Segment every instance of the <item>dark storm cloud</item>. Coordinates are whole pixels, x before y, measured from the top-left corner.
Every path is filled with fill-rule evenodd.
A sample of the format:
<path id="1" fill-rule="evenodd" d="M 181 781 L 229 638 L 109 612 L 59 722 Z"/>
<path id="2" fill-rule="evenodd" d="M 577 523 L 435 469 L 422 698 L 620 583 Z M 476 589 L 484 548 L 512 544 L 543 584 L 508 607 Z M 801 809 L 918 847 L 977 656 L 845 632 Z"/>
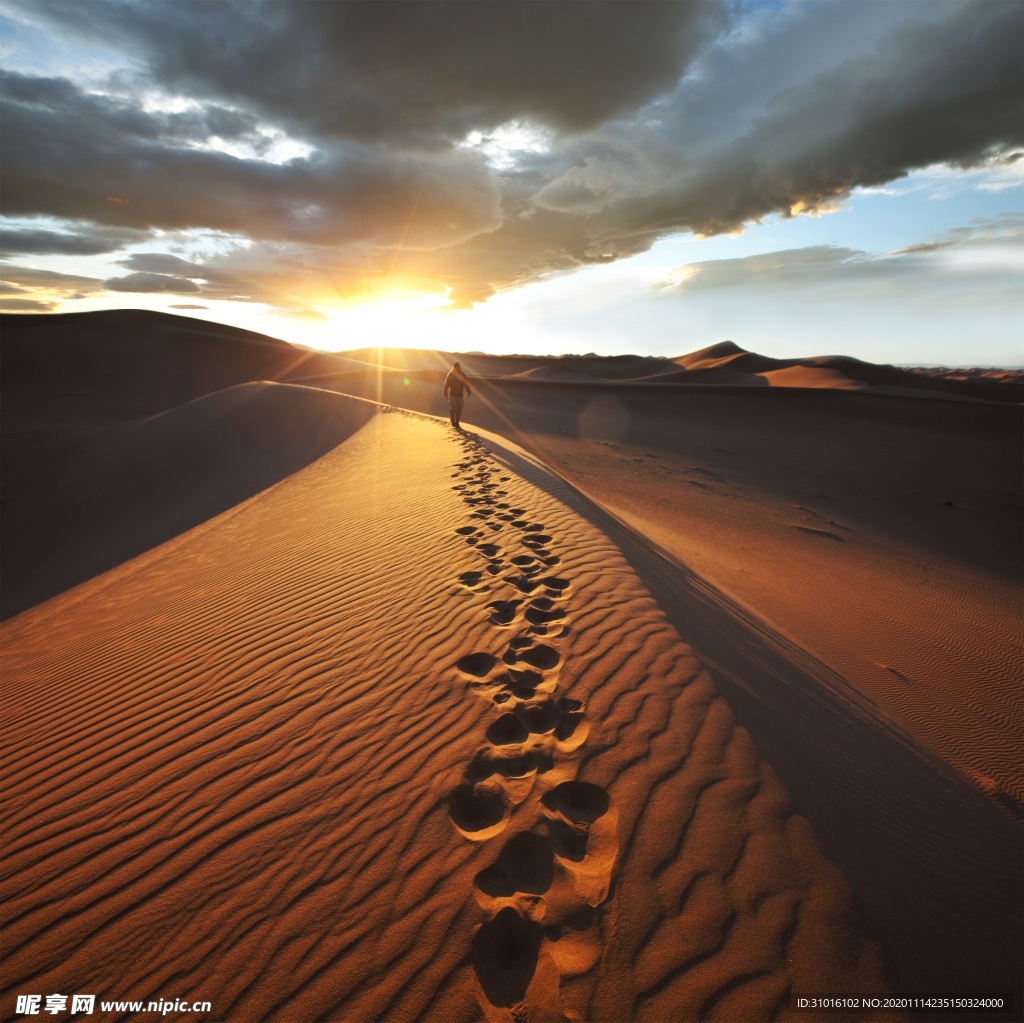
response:
<path id="1" fill-rule="evenodd" d="M 2 207 L 8 215 L 47 215 L 70 219 L 81 218 L 135 230 L 209 228 L 273 239 L 338 244 L 369 243 L 434 247 L 458 241 L 500 223 L 499 192 L 478 159 L 458 151 L 417 158 L 383 154 L 359 148 L 337 147 L 282 165 L 174 144 L 175 138 L 160 135 L 165 117 L 133 109 L 127 101 L 105 99 L 99 103 L 66 81 L 3 74 L 3 134 L 18 143 L 4 145 L 0 160 L 3 178 Z"/>
<path id="2" fill-rule="evenodd" d="M 176 0 L 174 4 L 117 0 L 94 0 L 85 6 L 60 0 L 21 0 L 15 5 L 97 39 L 118 41 L 145 62 L 147 77 L 172 90 L 245 106 L 304 135 L 373 141 L 390 140 L 433 146 L 460 139 L 471 129 L 497 125 L 513 118 L 534 118 L 568 131 L 582 130 L 633 108 L 674 85 L 682 69 L 712 32 L 726 23 L 719 0 L 645 0 L 641 2 L 548 0 L 544 3 L 398 0 L 389 2 L 301 3 L 284 0 Z"/>
<path id="3" fill-rule="evenodd" d="M 0 227 L 0 250 L 8 254 L 37 255 L 93 255 L 115 251 L 126 246 L 144 240 L 146 234 L 128 229 L 92 228 L 86 227 L 74 233 L 38 228 L 14 228 Z"/>
<path id="4" fill-rule="evenodd" d="M 3 89 L 6 99 L 11 103 L 35 107 L 72 109 L 78 114 L 119 133 L 145 139 L 182 140 L 197 140 L 214 137 L 232 140 L 248 140 L 257 135 L 257 120 L 253 115 L 212 105 L 208 105 L 180 112 L 145 111 L 117 99 L 100 94 L 84 94 L 65 78 L 43 78 L 10 73 L 3 76 Z"/>
<path id="5" fill-rule="evenodd" d="M 830 205 L 856 187 L 883 183 L 930 164 L 951 163 L 966 167 L 982 162 L 996 148 L 1024 145 L 1024 7 L 1018 3 L 981 2 L 969 5 L 942 21 L 899 25 L 876 49 L 777 94 L 742 137 L 681 167 L 676 178 L 650 194 L 616 197 L 591 227 L 597 239 L 642 239 L 684 229 L 710 234 L 732 230 L 771 213 L 810 210 Z M 546 186 L 543 193 L 557 194 L 557 182 Z"/>
<path id="6" fill-rule="evenodd" d="M 91 37 L 124 52 L 130 67 L 113 82 L 187 97 L 192 105 L 178 113 L 145 110 L 134 97 L 91 94 L 63 79 L 7 75 L 4 90 L 1 203 L 9 214 L 59 217 L 122 230 L 210 229 L 253 239 L 261 249 L 183 266 L 154 253 L 131 256 L 124 269 L 188 281 L 207 298 L 226 296 L 306 308 L 314 294 L 358 293 L 360 281 L 453 290 L 452 299 L 463 305 L 555 272 L 636 254 L 673 231 L 730 232 L 765 216 L 828 208 L 860 186 L 881 184 L 933 163 L 977 166 L 1024 145 L 1024 6 L 1017 1 L 789 5 L 777 10 L 756 6 L 736 23 L 715 3 L 442 2 L 334 3 L 120 0 L 8 0 L 28 18 L 49 19 L 53 31 Z M 488 167 L 481 153 L 455 146 L 472 130 L 486 134 L 512 120 L 548 127 L 547 144 Z M 311 155 L 278 165 L 263 158 L 272 135 L 283 130 L 308 144 Z M 246 160 L 215 149 L 217 140 L 233 140 L 252 154 Z"/>
<path id="7" fill-rule="evenodd" d="M 1017 3 L 987 2 L 939 8 L 940 18 L 905 20 L 887 28 L 877 46 L 780 91 L 759 107 L 760 115 L 732 127 L 732 137 L 708 148 L 699 137 L 690 145 L 685 117 L 659 129 L 641 122 L 609 124 L 530 161 L 536 190 L 518 203 L 506 183 L 506 217 L 500 229 L 438 254 L 430 261 L 434 271 L 473 301 L 492 291 L 524 284 L 547 273 L 643 252 L 659 238 L 680 230 L 711 234 L 734 230 L 773 213 L 789 214 L 831 207 L 855 188 L 889 181 L 931 164 L 978 165 L 994 158 L 1015 159 L 1011 147 L 1024 145 L 1024 7 Z M 427 271 L 426 261 L 418 254 L 408 254 L 398 266 Z M 713 113 L 698 110 L 700 95 L 689 113 L 695 118 Z M 526 174 L 511 186 L 520 190 L 531 182 Z M 717 109 L 717 117 L 728 122 L 728 109 Z M 685 88 L 676 101 L 686 102 Z"/>

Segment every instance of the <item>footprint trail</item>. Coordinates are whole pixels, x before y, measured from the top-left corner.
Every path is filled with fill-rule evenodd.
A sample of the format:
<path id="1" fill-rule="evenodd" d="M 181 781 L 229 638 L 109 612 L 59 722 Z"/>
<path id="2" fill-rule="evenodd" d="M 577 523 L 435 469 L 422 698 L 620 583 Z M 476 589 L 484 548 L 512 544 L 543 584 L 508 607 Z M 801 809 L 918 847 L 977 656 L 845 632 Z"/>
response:
<path id="1" fill-rule="evenodd" d="M 469 509 L 470 523 L 453 531 L 486 560 L 491 586 L 480 585 L 486 575 L 471 571 L 458 576 L 460 585 L 475 592 L 488 588 L 495 598 L 484 608 L 490 625 L 508 638 L 502 655 L 471 651 L 458 659 L 454 668 L 470 693 L 492 704 L 494 711 L 478 749 L 449 799 L 449 815 L 456 830 L 470 842 L 488 842 L 510 831 L 492 864 L 476 875 L 473 894 L 486 917 L 473 938 L 471 958 L 477 981 L 477 996 L 486 1017 L 496 1023 L 567 1020 L 560 998 L 561 978 L 591 970 L 600 955 L 598 909 L 607 899 L 618 848 L 617 815 L 604 788 L 575 779 L 581 749 L 590 731 L 582 703 L 558 695 L 560 673 L 566 669 L 562 642 L 572 629 L 567 603 L 573 580 L 550 572 L 560 561 L 554 536 L 523 507 L 511 507 L 500 484 L 508 482 L 481 443 L 465 435 L 461 440 L 467 456 L 454 466 L 455 489 Z"/>

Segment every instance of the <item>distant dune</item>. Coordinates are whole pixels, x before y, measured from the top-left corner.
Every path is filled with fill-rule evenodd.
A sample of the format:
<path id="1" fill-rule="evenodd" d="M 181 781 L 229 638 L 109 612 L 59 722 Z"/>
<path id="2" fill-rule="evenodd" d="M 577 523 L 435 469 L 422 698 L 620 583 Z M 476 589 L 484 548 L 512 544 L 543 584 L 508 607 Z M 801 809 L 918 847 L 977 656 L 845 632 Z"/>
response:
<path id="1" fill-rule="evenodd" d="M 129 311 L 62 316 L 3 316 L 4 602 L 3 999 L 28 991 L 95 992 L 101 999 L 196 995 L 222 1020 L 642 1021 L 835 1019 L 795 1008 L 800 993 L 1013 993 L 1021 1003 L 1024 771 L 1021 753 L 1022 393 L 1020 377 L 908 370 L 840 357 L 771 360 L 726 342 L 675 359 L 499 356 L 368 348 L 330 355 L 195 319 Z M 473 381 L 461 434 L 447 424 L 440 381 L 456 357 Z M 897 1011 L 845 1018 L 914 1018 Z"/>

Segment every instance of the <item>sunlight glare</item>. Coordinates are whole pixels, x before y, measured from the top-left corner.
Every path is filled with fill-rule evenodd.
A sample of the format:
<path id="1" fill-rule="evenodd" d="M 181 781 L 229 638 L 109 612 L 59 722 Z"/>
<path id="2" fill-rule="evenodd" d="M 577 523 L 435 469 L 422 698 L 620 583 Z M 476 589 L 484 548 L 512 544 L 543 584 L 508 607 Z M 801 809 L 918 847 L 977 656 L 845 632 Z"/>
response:
<path id="1" fill-rule="evenodd" d="M 451 306 L 450 289 L 446 288 L 444 293 L 408 293 L 396 292 L 353 302 L 341 307 L 317 306 L 328 318 L 331 334 L 343 339 L 339 345 L 331 344 L 330 349 L 365 347 L 412 347 L 429 346 L 439 332 L 432 327 L 430 315 Z"/>

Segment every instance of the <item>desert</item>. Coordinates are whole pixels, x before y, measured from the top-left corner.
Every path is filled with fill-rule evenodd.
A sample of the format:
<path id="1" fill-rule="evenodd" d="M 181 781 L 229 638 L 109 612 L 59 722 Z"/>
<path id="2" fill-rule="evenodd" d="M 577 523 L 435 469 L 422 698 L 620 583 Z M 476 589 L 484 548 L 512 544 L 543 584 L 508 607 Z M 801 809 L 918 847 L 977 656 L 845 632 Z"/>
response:
<path id="1" fill-rule="evenodd" d="M 674 359 L 584 356 L 553 359 L 378 348 L 326 354 L 204 320 L 129 310 L 2 318 L 4 438 L 4 1000 L 24 992 L 205 999 L 223 1020 L 745 1020 L 837 1018 L 796 1006 L 799 996 L 984 992 L 1021 998 L 1021 380 L 929 374 L 832 357 L 777 363 L 727 343 Z M 441 383 L 457 358 L 471 386 L 461 431 L 447 421 Z M 917 1019 L 911 1008 L 841 1017 Z M 981 1018 L 953 1010 L 926 1018 Z"/>

